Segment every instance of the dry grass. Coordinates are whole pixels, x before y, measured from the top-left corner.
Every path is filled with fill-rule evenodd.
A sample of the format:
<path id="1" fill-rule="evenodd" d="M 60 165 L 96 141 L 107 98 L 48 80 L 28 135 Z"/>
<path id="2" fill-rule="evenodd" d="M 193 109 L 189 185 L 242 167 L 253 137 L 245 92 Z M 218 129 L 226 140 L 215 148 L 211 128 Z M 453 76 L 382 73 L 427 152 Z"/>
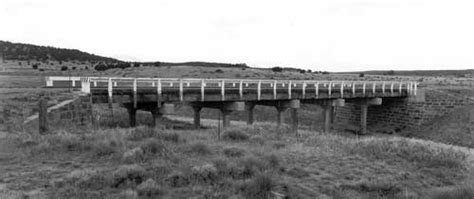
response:
<path id="1" fill-rule="evenodd" d="M 259 198 L 270 195 L 280 194 L 298 198 L 314 198 L 324 195 L 345 198 L 354 198 L 378 196 L 387 198 L 410 194 L 416 196 L 422 196 L 434 186 L 449 186 L 462 180 L 465 173 L 465 155 L 457 151 L 449 149 L 440 149 L 402 139 L 379 138 L 358 140 L 351 138 L 303 131 L 300 137 L 296 137 L 283 128 L 256 125 L 252 127 L 236 128 L 231 140 L 237 141 L 217 140 L 214 130 L 181 131 L 177 130 L 160 130 L 143 127 L 132 129 L 115 129 L 88 131 L 29 137 L 28 144 L 17 141 L 18 154 L 26 153 L 25 158 L 5 162 L 5 174 L 11 173 L 12 167 L 21 170 L 25 168 L 19 167 L 18 161 L 28 164 L 42 164 L 41 162 L 59 159 L 70 164 L 49 164 L 50 169 L 38 172 L 50 172 L 51 168 L 55 171 L 55 175 L 46 174 L 41 179 L 34 175 L 17 176 L 18 180 L 12 184 L 22 190 L 26 185 L 15 184 L 22 182 L 25 178 L 34 179 L 27 187 L 37 187 L 40 181 L 59 181 L 55 187 L 44 191 L 50 197 L 103 197 L 107 195 L 117 198 L 155 197 L 186 198 L 199 195 L 206 197 L 230 197 Z M 257 137 L 264 142 L 256 141 L 250 137 Z"/>

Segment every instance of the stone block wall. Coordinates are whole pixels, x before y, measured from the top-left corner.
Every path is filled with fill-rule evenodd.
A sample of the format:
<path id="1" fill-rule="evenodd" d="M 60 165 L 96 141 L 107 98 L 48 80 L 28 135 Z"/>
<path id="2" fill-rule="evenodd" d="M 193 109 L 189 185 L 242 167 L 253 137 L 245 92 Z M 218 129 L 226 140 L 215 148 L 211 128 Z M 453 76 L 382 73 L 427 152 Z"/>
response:
<path id="1" fill-rule="evenodd" d="M 425 92 L 425 102 L 411 102 L 406 99 L 400 98 L 384 98 L 381 105 L 368 106 L 367 123 L 368 127 L 376 127 L 396 129 L 396 128 L 403 129 L 421 125 L 435 118 L 449 113 L 455 109 L 461 107 L 471 104 L 474 104 L 472 99 L 464 96 L 453 95 L 452 93 L 443 90 L 427 89 Z M 336 107 L 336 123 L 355 125 L 360 125 L 360 106 L 356 103 L 347 102 L 344 107 Z"/>
<path id="2" fill-rule="evenodd" d="M 50 108 L 48 114 L 48 124 L 54 127 L 54 125 L 90 125 L 92 121 L 92 105 L 89 96 L 79 96 L 63 104 L 59 104 L 58 106 Z"/>

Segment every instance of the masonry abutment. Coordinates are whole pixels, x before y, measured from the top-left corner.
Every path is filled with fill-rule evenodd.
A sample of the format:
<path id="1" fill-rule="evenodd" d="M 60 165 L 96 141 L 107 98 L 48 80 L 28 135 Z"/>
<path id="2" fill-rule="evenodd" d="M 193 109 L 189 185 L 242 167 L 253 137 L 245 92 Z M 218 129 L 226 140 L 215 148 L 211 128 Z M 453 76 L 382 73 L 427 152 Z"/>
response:
<path id="1" fill-rule="evenodd" d="M 157 127 L 161 125 L 161 123 L 163 120 L 163 114 L 160 110 L 159 108 L 152 108 L 150 111 L 152 115 L 152 125 L 153 127 Z"/>

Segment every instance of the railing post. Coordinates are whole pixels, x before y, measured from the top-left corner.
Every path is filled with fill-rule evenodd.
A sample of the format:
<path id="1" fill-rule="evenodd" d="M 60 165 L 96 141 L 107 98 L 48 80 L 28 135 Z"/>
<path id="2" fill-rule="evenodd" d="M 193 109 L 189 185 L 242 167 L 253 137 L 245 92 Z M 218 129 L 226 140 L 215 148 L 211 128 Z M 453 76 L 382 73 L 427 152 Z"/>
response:
<path id="1" fill-rule="evenodd" d="M 414 82 L 414 94 L 416 97 L 417 93 L 417 82 Z"/>
<path id="2" fill-rule="evenodd" d="M 243 98 L 243 80 L 240 80 L 239 83 L 239 94 L 241 101 Z"/>
<path id="3" fill-rule="evenodd" d="M 373 85 L 372 91 L 373 90 L 372 92 L 375 96 L 376 88 L 376 82 L 374 80 Z"/>
<path id="4" fill-rule="evenodd" d="M 319 82 L 316 82 L 315 87 L 315 97 L 318 98 L 319 96 Z"/>
<path id="5" fill-rule="evenodd" d="M 292 83 L 293 82 L 289 81 L 288 86 L 288 99 L 291 99 L 292 95 L 291 91 L 292 92 L 291 90 L 292 84 Z"/>
<path id="6" fill-rule="evenodd" d="M 112 108 L 113 98 L 113 91 L 112 82 L 111 78 L 108 78 L 108 93 L 109 101 L 108 99 L 109 103 L 109 108 Z"/>
<path id="7" fill-rule="evenodd" d="M 257 100 L 260 100 L 261 98 L 261 80 L 259 80 L 257 84 Z"/>
<path id="8" fill-rule="evenodd" d="M 224 101 L 225 99 L 225 80 L 222 80 L 221 83 L 221 100 Z"/>
<path id="9" fill-rule="evenodd" d="M 90 79 L 87 77 L 83 77 L 85 78 L 80 78 L 81 82 L 81 92 L 88 93 L 90 93 Z"/>
<path id="10" fill-rule="evenodd" d="M 391 96 L 393 96 L 393 95 L 394 89 L 393 91 L 394 87 L 394 83 L 392 81 L 391 84 L 390 88 Z"/>
<path id="11" fill-rule="evenodd" d="M 402 94 L 402 87 L 403 83 L 401 82 L 399 82 L 399 96 L 403 95 Z"/>
<path id="12" fill-rule="evenodd" d="M 183 96 L 183 80 L 181 79 L 179 79 L 179 93 L 180 101 L 183 101 L 184 97 Z"/>
<path id="13" fill-rule="evenodd" d="M 366 83 L 364 80 L 363 85 L 363 87 L 362 92 L 365 97 L 366 91 Z"/>
<path id="14" fill-rule="evenodd" d="M 137 99 L 138 101 L 137 96 L 137 80 L 138 79 L 134 78 L 133 83 L 133 108 L 135 108 L 136 110 L 137 106 Z"/>
<path id="15" fill-rule="evenodd" d="M 352 84 L 352 92 L 353 96 L 355 96 L 356 90 L 356 83 L 355 80 Z"/>
<path id="16" fill-rule="evenodd" d="M 158 108 L 161 107 L 162 91 L 162 86 L 161 79 L 158 79 L 157 82 L 157 106 Z"/>
<path id="17" fill-rule="evenodd" d="M 276 99 L 277 97 L 277 81 L 275 80 L 273 84 L 273 98 Z"/>
<path id="18" fill-rule="evenodd" d="M 205 82 L 202 78 L 200 86 L 201 90 L 201 101 L 204 101 L 205 99 Z"/>
<path id="19" fill-rule="evenodd" d="M 343 98 L 344 92 L 344 83 L 342 80 L 341 83 L 340 92 L 341 98 Z"/>
<path id="20" fill-rule="evenodd" d="M 306 98 L 306 86 L 307 86 L 305 81 L 303 81 L 302 90 L 303 99 Z"/>
<path id="21" fill-rule="evenodd" d="M 328 85 L 328 97 L 331 97 L 332 93 L 332 82 L 329 82 Z"/>
<path id="22" fill-rule="evenodd" d="M 382 93 L 384 96 L 385 92 L 385 81 L 383 81 L 382 84 Z"/>

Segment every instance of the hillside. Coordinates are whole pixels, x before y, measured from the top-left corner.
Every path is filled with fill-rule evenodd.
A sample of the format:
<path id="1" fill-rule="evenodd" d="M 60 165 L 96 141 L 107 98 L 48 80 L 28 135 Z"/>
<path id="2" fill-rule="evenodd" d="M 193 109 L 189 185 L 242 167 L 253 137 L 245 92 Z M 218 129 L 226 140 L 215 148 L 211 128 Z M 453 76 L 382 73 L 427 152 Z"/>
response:
<path id="1" fill-rule="evenodd" d="M 344 72 L 342 73 L 355 74 L 363 74 L 361 73 L 368 75 L 377 75 L 410 76 L 444 76 L 465 77 L 474 77 L 474 69 L 469 69 L 465 70 L 382 70 L 366 71 L 348 72 Z"/>
<path id="2" fill-rule="evenodd" d="M 2 54 L 4 60 L 26 60 L 49 61 L 47 60 L 56 61 L 76 61 L 101 62 L 112 63 L 123 62 L 113 58 L 104 57 L 84 52 L 74 49 L 69 49 L 59 48 L 47 46 L 41 46 L 29 44 L 18 43 L 14 43 L 0 40 L 0 54 Z"/>

